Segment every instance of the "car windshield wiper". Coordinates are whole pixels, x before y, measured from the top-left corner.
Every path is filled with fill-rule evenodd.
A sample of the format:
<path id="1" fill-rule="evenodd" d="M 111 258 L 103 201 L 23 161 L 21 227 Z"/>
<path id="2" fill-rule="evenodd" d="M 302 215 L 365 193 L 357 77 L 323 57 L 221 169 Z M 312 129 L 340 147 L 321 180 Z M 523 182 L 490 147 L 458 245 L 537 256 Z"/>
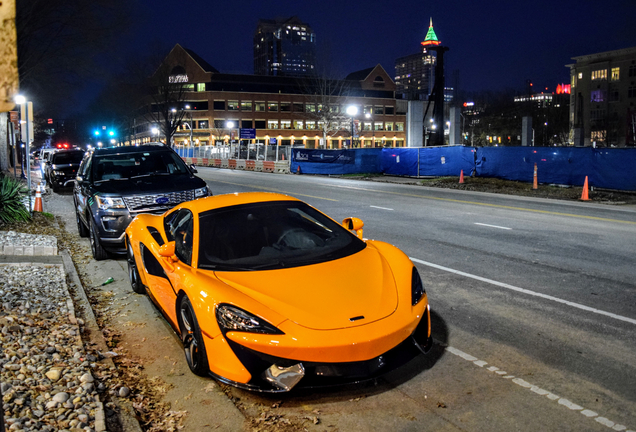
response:
<path id="1" fill-rule="evenodd" d="M 162 172 L 153 172 L 155 173 L 150 173 L 138 175 L 130 177 L 131 179 L 135 179 L 144 177 L 157 176 L 162 176 L 171 175 L 170 173 Z"/>

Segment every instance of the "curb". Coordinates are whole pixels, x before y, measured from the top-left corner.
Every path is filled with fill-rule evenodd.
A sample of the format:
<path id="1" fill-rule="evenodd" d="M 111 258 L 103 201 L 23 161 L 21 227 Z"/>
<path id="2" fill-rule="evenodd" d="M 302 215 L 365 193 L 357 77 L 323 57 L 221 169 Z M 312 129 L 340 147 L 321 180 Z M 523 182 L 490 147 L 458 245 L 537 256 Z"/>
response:
<path id="1" fill-rule="evenodd" d="M 77 287 L 77 306 L 83 310 L 84 314 L 85 329 L 89 329 L 89 335 L 90 341 L 96 345 L 100 351 L 105 352 L 109 350 L 102 333 L 97 324 L 95 316 L 80 279 L 73 262 L 68 252 L 64 250 L 60 252 L 68 280 Z M 112 400 L 119 410 L 119 417 L 123 432 L 143 432 L 136 416 L 133 406 L 129 400 L 115 397 Z M 101 362 L 111 367 L 116 367 L 111 358 L 104 358 Z M 71 297 L 69 292 L 69 298 Z"/>

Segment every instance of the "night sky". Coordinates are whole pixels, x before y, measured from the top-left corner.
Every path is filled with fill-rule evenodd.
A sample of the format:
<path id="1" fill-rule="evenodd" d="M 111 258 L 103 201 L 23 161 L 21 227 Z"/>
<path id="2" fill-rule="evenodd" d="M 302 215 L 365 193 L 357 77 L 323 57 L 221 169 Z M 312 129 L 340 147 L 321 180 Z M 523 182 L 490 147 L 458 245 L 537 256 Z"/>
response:
<path id="1" fill-rule="evenodd" d="M 459 69 L 459 89 L 467 91 L 515 89 L 523 90 L 527 78 L 533 80 L 535 91 L 548 87 L 552 93 L 558 83 L 569 83 L 569 70 L 564 66 L 572 62 L 571 57 L 636 46 L 636 0 L 537 0 L 522 2 L 513 0 L 477 1 L 441 0 L 436 2 L 407 0 L 397 1 L 272 0 L 268 1 L 244 0 L 224 1 L 196 0 L 185 2 L 156 0 L 148 1 L 137 22 L 130 46 L 136 48 L 154 39 L 161 41 L 170 47 L 177 43 L 196 52 L 218 70 L 227 73 L 253 73 L 252 39 L 258 19 L 286 18 L 295 15 L 312 27 L 316 35 L 319 59 L 325 60 L 325 69 L 340 79 L 348 73 L 381 64 L 393 77 L 395 58 L 419 52 L 431 18 L 438 38 L 451 50 L 445 56 L 448 86 L 452 84 L 449 73 Z"/>

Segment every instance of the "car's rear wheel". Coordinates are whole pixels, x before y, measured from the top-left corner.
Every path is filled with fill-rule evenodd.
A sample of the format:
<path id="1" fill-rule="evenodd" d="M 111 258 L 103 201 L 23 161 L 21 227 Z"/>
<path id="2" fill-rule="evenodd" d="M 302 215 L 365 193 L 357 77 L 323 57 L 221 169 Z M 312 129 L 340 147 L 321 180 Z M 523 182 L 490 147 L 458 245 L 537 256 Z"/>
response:
<path id="1" fill-rule="evenodd" d="M 129 239 L 126 237 L 127 256 L 128 270 L 128 274 L 132 290 L 136 293 L 141 294 L 145 294 L 145 289 L 141 281 L 138 269 L 136 263 L 132 246 Z"/>
<path id="2" fill-rule="evenodd" d="M 99 237 L 98 233 L 97 228 L 94 223 L 92 217 L 90 219 L 89 235 L 92 253 L 95 260 L 103 260 L 108 258 L 108 254 L 99 241 Z"/>
<path id="3" fill-rule="evenodd" d="M 183 296 L 179 302 L 178 317 L 181 338 L 184 348 L 186 360 L 191 371 L 197 375 L 204 376 L 208 375 L 209 369 L 205 347 L 199 326 L 192 306 L 187 296 Z"/>

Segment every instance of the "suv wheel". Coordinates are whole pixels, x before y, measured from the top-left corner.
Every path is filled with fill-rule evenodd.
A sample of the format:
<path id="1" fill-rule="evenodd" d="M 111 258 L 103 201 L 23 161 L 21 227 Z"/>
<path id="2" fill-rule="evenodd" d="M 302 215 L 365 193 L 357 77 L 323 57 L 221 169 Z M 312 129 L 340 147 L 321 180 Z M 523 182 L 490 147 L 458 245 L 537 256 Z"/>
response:
<path id="1" fill-rule="evenodd" d="M 76 221 L 79 235 L 84 238 L 89 236 L 89 232 L 87 228 L 82 221 L 77 210 L 76 211 Z M 75 205 L 75 208 L 77 208 L 77 205 Z"/>
<path id="2" fill-rule="evenodd" d="M 92 253 L 95 260 L 103 260 L 108 258 L 108 254 L 102 246 L 100 242 L 98 233 L 97 228 L 94 223 L 92 217 L 90 219 L 89 235 Z"/>

